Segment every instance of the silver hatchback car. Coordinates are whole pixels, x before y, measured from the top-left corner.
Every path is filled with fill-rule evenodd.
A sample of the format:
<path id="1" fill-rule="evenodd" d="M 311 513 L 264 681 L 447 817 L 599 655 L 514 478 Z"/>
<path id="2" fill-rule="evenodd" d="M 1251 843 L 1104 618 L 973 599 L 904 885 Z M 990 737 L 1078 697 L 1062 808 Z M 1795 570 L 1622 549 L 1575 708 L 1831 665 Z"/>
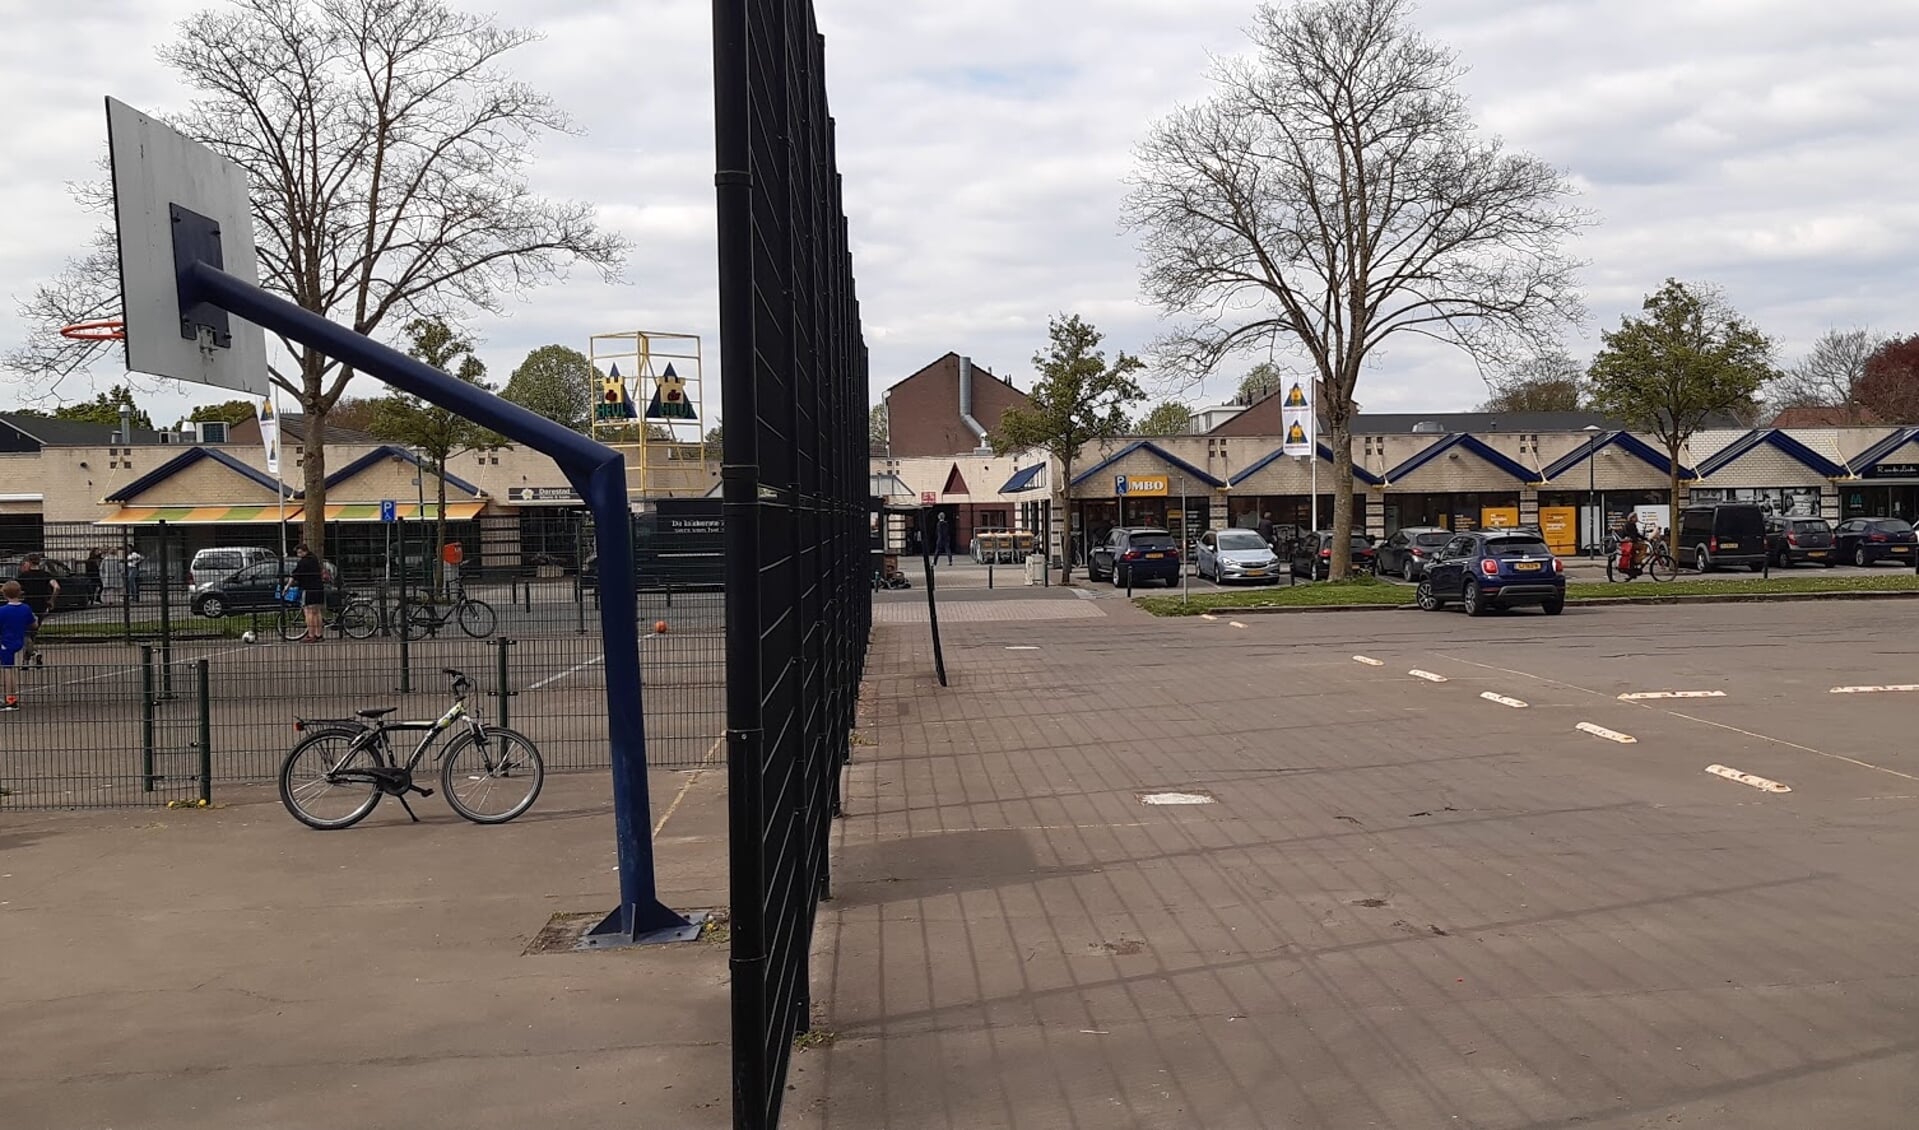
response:
<path id="1" fill-rule="evenodd" d="M 1200 576 L 1221 583 L 1241 581 L 1268 583 L 1277 583 L 1281 574 L 1279 560 L 1272 548 L 1253 529 L 1231 528 L 1207 532 L 1200 537 L 1195 554 L 1196 570 Z"/>

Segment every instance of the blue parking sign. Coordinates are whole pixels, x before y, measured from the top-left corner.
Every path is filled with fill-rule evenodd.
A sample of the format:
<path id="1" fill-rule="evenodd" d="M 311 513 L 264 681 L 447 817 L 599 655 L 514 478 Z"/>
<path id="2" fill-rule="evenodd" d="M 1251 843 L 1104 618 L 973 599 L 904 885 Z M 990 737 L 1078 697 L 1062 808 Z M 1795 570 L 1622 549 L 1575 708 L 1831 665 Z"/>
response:
<path id="1" fill-rule="evenodd" d="M 380 504 L 380 520 L 384 523 L 392 523 L 397 521 L 397 505 L 395 500 L 382 500 Z"/>
<path id="2" fill-rule="evenodd" d="M 1115 491 L 1116 495 L 1124 495 L 1128 493 L 1128 477 L 1124 474 L 1117 474 L 1115 477 Z"/>

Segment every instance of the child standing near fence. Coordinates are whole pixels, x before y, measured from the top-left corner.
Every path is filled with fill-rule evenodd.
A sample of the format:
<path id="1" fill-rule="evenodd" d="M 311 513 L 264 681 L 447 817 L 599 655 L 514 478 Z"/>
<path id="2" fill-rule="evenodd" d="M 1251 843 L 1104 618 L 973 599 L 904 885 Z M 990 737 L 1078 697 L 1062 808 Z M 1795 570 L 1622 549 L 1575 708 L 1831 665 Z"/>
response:
<path id="1" fill-rule="evenodd" d="M 0 710 L 11 711 L 19 709 L 18 664 L 25 649 L 29 633 L 36 623 L 36 618 L 24 598 L 24 590 L 18 581 L 10 580 L 0 587 L 0 596 L 4 596 L 6 603 L 0 606 L 0 692 L 4 692 L 4 702 L 0 702 Z"/>

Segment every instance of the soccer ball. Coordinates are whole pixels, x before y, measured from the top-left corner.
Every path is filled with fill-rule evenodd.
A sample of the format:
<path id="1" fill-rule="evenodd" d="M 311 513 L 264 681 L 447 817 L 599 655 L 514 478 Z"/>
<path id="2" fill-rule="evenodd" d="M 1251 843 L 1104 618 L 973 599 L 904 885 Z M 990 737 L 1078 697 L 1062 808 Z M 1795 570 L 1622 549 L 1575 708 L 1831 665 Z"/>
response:
<path id="1" fill-rule="evenodd" d="M 251 645 L 257 642 L 256 634 L 251 630 L 247 630 L 242 633 L 240 638 L 243 643 Z"/>

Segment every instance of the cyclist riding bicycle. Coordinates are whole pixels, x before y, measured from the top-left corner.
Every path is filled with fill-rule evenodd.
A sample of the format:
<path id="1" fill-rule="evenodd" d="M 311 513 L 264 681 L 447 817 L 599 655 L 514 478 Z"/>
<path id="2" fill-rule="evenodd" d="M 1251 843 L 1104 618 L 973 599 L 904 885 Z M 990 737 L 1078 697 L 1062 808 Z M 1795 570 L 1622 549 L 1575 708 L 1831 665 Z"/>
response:
<path id="1" fill-rule="evenodd" d="M 1639 527 L 1637 513 L 1628 512 L 1618 532 L 1620 544 L 1620 565 L 1622 569 L 1629 571 L 1637 567 L 1646 540 Z"/>

